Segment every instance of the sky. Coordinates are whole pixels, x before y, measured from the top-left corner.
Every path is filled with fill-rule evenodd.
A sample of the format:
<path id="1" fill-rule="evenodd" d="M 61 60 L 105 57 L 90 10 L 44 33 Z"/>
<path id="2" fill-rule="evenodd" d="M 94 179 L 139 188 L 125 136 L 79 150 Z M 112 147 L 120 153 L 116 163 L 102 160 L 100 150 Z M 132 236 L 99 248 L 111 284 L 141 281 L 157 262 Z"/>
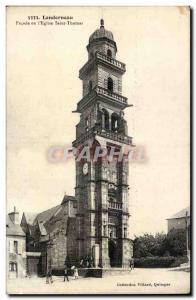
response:
<path id="1" fill-rule="evenodd" d="M 166 232 L 168 217 L 189 205 L 189 96 L 189 10 L 185 7 L 54 7 L 9 7 L 7 13 L 7 212 L 11 211 L 15 205 L 19 212 L 40 212 L 58 204 L 62 201 L 64 194 L 74 195 L 75 179 L 75 163 L 73 159 L 60 163 L 48 162 L 48 151 L 53 146 L 70 146 L 75 137 L 75 127 L 79 120 L 79 114 L 72 113 L 82 96 L 82 83 L 78 77 L 79 69 L 86 63 L 88 38 L 99 26 L 100 18 L 104 18 L 105 28 L 112 31 L 118 48 L 117 59 L 126 64 L 126 72 L 123 76 L 122 93 L 134 107 L 127 108 L 125 112 L 129 134 L 133 139 L 135 145 L 145 147 L 146 162 L 135 162 L 130 164 L 130 194 L 129 198 L 130 210 L 130 237 L 146 233 Z M 82 22 L 84 25 L 16 25 L 16 21 L 25 23 L 29 16 L 73 16 L 73 22 Z"/>

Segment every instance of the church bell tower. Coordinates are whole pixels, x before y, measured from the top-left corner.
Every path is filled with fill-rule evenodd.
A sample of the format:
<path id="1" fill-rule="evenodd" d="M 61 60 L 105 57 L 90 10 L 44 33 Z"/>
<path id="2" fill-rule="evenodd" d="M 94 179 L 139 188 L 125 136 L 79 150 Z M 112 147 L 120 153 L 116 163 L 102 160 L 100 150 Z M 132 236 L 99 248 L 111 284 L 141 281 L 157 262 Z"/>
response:
<path id="1" fill-rule="evenodd" d="M 127 98 L 122 95 L 122 75 L 126 72 L 125 64 L 116 59 L 117 47 L 112 32 L 105 29 L 103 20 L 101 20 L 100 28 L 95 31 L 90 37 L 87 47 L 88 55 L 88 62 L 79 70 L 79 77 L 82 81 L 83 85 L 83 94 L 82 99 L 78 102 L 76 112 L 80 114 L 80 120 L 76 127 L 76 138 L 72 145 L 77 149 L 75 157 L 76 161 L 76 179 L 75 194 L 77 202 L 77 209 L 76 222 L 77 256 L 78 260 L 91 258 L 94 267 L 108 268 L 113 267 L 128 267 L 132 253 L 132 245 L 128 233 L 129 205 L 128 167 L 128 162 L 123 154 L 120 159 L 114 159 L 110 160 L 102 153 L 122 153 L 123 149 L 132 147 L 132 138 L 128 136 L 127 123 L 124 117 L 124 109 L 128 107 Z M 99 153 L 98 158 L 95 158 L 95 154 Z M 86 149 L 90 149 L 88 155 Z"/>

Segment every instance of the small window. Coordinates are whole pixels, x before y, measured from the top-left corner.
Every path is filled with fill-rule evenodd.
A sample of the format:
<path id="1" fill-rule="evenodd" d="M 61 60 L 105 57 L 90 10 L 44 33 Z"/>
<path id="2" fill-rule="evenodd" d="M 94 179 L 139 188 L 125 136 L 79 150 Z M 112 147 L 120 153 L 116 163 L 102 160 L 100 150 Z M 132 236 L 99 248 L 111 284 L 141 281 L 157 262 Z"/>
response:
<path id="1" fill-rule="evenodd" d="M 14 264 L 13 263 L 9 263 L 9 271 L 14 271 Z"/>
<path id="2" fill-rule="evenodd" d="M 112 52 L 109 48 L 107 51 L 107 55 L 108 57 L 112 57 Z"/>
<path id="3" fill-rule="evenodd" d="M 18 241 L 14 241 L 14 253 L 16 253 L 17 255 L 18 251 Z"/>
<path id="4" fill-rule="evenodd" d="M 17 271 L 17 264 L 12 262 L 10 262 L 9 265 L 9 271 L 14 272 L 12 271 Z"/>

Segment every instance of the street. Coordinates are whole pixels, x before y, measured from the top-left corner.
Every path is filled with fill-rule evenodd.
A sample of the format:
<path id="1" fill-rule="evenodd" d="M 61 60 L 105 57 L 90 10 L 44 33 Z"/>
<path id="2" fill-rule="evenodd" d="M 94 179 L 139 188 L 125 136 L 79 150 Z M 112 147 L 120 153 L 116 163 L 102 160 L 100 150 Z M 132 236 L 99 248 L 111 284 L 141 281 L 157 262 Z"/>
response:
<path id="1" fill-rule="evenodd" d="M 184 294 L 189 293 L 190 287 L 190 273 L 181 271 L 171 271 L 168 269 L 139 269 L 132 270 L 130 275 L 112 276 L 108 276 L 104 278 L 80 278 L 76 280 L 70 276 L 70 282 L 63 282 L 63 276 L 53 276 L 53 284 L 46 284 L 45 278 L 35 278 L 13 279 L 7 281 L 7 293 L 12 294 L 160 294 L 158 293 L 167 294 Z"/>

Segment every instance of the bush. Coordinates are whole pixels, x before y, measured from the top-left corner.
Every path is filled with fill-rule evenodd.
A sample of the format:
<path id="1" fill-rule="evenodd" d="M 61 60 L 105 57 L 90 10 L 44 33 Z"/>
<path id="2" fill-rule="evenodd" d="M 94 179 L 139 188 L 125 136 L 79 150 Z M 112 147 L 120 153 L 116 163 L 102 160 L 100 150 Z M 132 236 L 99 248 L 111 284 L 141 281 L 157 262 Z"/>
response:
<path id="1" fill-rule="evenodd" d="M 184 263 L 187 263 L 188 261 L 188 260 L 187 256 L 180 256 L 182 257 L 177 257 L 176 256 L 175 261 L 170 267 L 177 267 Z"/>
<path id="2" fill-rule="evenodd" d="M 156 235 L 148 234 L 147 233 L 142 236 L 135 237 L 133 244 L 133 249 L 134 257 L 136 258 L 149 257 L 151 256 L 156 257 L 160 257 L 164 256 L 165 257 L 169 256 L 174 257 L 182 256 L 185 254 L 186 248 L 186 230 L 182 229 L 172 229 L 167 235 L 163 233 L 157 233 Z"/>
<path id="3" fill-rule="evenodd" d="M 161 257 L 156 256 L 152 257 L 146 257 L 136 258 L 134 259 L 135 265 L 135 267 L 142 268 L 163 268 L 176 267 L 183 263 L 187 262 L 187 258 L 185 257 L 177 257 L 169 256 Z"/>

